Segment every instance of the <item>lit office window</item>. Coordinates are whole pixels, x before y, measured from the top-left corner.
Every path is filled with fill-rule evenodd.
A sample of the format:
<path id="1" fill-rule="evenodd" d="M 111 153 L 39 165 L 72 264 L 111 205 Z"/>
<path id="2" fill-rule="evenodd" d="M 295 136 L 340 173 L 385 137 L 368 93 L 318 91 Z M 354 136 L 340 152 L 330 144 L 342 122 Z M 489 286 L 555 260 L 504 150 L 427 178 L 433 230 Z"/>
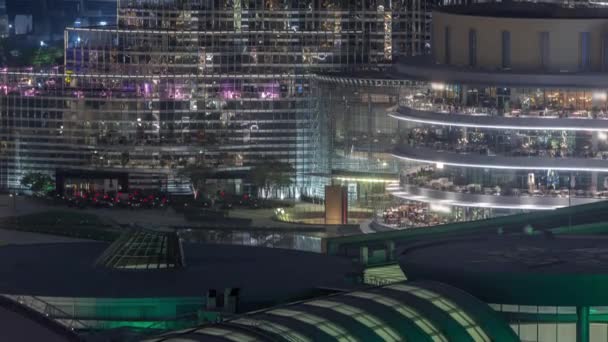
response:
<path id="1" fill-rule="evenodd" d="M 511 68 L 511 36 L 509 31 L 502 31 L 502 65 L 503 69 L 507 69 Z"/>
<path id="2" fill-rule="evenodd" d="M 477 31 L 474 29 L 470 29 L 469 34 L 469 65 L 473 67 L 477 65 Z"/>

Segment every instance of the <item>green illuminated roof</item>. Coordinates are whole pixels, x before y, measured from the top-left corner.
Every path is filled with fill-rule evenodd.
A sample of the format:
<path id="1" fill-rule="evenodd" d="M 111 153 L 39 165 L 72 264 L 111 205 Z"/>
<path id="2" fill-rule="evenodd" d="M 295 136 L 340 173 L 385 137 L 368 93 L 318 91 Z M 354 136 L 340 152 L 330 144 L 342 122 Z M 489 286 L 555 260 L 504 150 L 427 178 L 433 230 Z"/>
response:
<path id="1" fill-rule="evenodd" d="M 449 299 L 429 290 L 419 287 L 402 284 L 387 286 L 389 288 L 410 293 L 418 297 L 429 301 L 438 308 L 447 313 L 463 327 L 474 341 L 487 342 L 491 342 L 491 340 L 475 320 L 474 320 L 459 306 Z"/>
<path id="2" fill-rule="evenodd" d="M 385 285 L 405 281 L 406 277 L 401 269 L 398 264 L 389 265 L 376 267 L 369 267 L 364 270 L 364 283 L 370 285 Z"/>
<path id="3" fill-rule="evenodd" d="M 298 341 L 302 342 L 333 341 L 356 342 L 379 341 L 425 341 L 436 342 L 459 341 L 479 342 L 502 341 L 518 341 L 517 337 L 511 329 L 490 307 L 467 294 L 449 286 L 437 283 L 419 282 L 407 282 L 339 294 L 258 311 L 219 323 L 204 325 L 197 328 L 170 333 L 148 341 Z"/>

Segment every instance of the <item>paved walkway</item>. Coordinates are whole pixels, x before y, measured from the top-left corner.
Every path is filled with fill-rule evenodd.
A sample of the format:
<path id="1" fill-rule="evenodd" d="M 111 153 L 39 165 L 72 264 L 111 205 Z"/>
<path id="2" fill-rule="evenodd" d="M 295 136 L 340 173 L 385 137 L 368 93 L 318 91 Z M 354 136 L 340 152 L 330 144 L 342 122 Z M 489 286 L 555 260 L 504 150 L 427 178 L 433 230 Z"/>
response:
<path id="1" fill-rule="evenodd" d="M 134 224 L 145 227 L 158 228 L 173 226 L 197 226 L 196 222 L 187 221 L 182 214 L 175 212 L 172 208 L 160 209 L 135 209 L 113 208 L 94 208 L 78 209 L 65 206 L 51 206 L 25 196 L 19 196 L 15 199 L 4 195 L 0 195 L 0 218 L 19 215 L 24 215 L 47 211 L 72 211 L 76 213 L 84 213 L 96 215 L 107 223 L 114 225 Z M 259 227 L 278 228 L 288 230 L 306 230 L 307 224 L 280 222 L 273 219 L 274 209 L 258 209 L 237 208 L 229 210 L 228 218 L 246 218 L 252 220 L 252 226 Z M 295 208 L 289 209 L 301 212 L 319 212 L 323 210 L 323 205 L 304 203 L 296 203 Z M 360 224 L 361 231 L 365 233 L 374 233 L 369 227 L 369 219 Z M 312 225 L 318 227 L 324 224 L 321 220 L 318 224 Z"/>
<path id="2" fill-rule="evenodd" d="M 142 226 L 157 227 L 180 226 L 195 226 L 196 222 L 187 221 L 182 214 L 175 212 L 172 208 L 160 209 L 135 209 L 113 208 L 91 208 L 81 209 L 71 208 L 67 206 L 51 206 L 24 196 L 19 196 L 15 199 L 4 195 L 0 195 L 0 218 L 5 217 L 24 215 L 47 211 L 73 211 L 79 213 L 95 214 L 108 223 L 116 225 L 133 223 Z M 253 209 L 237 208 L 229 211 L 228 217 L 233 218 L 245 218 L 252 219 L 252 226 L 289 229 L 302 229 L 302 224 L 279 222 L 272 219 L 274 213 L 274 209 Z"/>

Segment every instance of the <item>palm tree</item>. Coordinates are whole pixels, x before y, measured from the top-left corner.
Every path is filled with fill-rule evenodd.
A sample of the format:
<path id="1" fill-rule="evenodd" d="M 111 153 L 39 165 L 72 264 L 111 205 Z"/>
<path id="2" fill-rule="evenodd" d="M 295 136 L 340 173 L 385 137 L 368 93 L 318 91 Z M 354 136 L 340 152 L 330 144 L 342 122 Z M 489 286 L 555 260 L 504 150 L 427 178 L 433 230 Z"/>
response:
<path id="1" fill-rule="evenodd" d="M 188 179 L 195 198 L 196 199 L 199 197 L 200 191 L 204 189 L 207 180 L 213 173 L 212 169 L 202 164 L 191 164 L 179 169 L 177 173 L 178 177 Z"/>

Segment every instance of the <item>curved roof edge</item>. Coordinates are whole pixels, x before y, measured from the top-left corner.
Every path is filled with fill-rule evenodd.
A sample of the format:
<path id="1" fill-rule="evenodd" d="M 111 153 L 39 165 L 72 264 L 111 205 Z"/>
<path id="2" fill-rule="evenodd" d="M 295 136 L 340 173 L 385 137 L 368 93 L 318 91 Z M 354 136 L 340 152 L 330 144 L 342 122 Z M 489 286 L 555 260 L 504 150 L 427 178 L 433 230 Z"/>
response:
<path id="1" fill-rule="evenodd" d="M 604 131 L 608 130 L 608 120 L 598 119 L 554 118 L 516 117 L 512 117 L 481 115 L 451 114 L 419 110 L 401 105 L 395 112 L 389 112 L 388 115 L 398 120 L 435 125 L 464 127 L 494 129 L 517 130 L 548 130 L 571 131 Z"/>
<path id="2" fill-rule="evenodd" d="M 492 169 L 523 170 L 554 170 L 559 171 L 608 172 L 608 160 L 585 158 L 562 158 L 540 157 L 519 157 L 493 156 L 470 153 L 459 153 L 437 150 L 431 148 L 423 147 L 399 146 L 393 156 L 400 159 L 417 162 L 446 165 L 460 167 Z"/>
<path id="3" fill-rule="evenodd" d="M 556 20 L 563 19 L 608 19 L 608 9 L 601 6 L 593 6 L 590 2 L 585 5 L 581 4 L 573 7 L 569 7 L 556 3 L 509 2 L 489 2 L 487 3 L 480 3 L 461 5 L 437 6 L 434 11 L 448 14 L 496 18 L 525 19 L 552 19 Z"/>
<path id="4" fill-rule="evenodd" d="M 593 198 L 573 197 L 569 199 L 566 197 L 552 197 L 548 196 L 544 197 L 530 196 L 500 196 L 488 194 L 475 194 L 438 190 L 410 185 L 389 184 L 386 188 L 390 195 L 397 198 L 421 202 L 452 206 L 483 208 L 506 209 L 531 210 L 553 210 L 571 205 L 580 205 L 606 200 L 601 198 Z"/>
<path id="5" fill-rule="evenodd" d="M 431 280 L 449 284 L 465 291 L 489 303 L 493 303 L 538 306 L 605 306 L 608 301 L 608 295 L 604 289 L 608 283 L 608 271 L 606 264 L 598 261 L 606 259 L 606 251 L 603 247 L 606 243 L 606 238 L 598 235 L 555 235 L 540 233 L 543 228 L 536 226 L 539 230 L 537 234 L 496 234 L 462 237 L 450 237 L 411 244 L 402 250 L 398 257 L 400 266 L 406 270 L 410 279 Z M 534 227 L 534 222 L 518 227 L 522 229 L 530 224 Z"/>
<path id="6" fill-rule="evenodd" d="M 429 56 L 419 56 L 400 59 L 387 73 L 406 79 L 435 82 L 470 84 L 505 86 L 525 86 L 551 88 L 563 87 L 576 88 L 603 88 L 608 87 L 608 73 L 598 72 L 586 72 L 550 73 L 537 71 L 523 72 L 518 72 L 502 70 L 487 70 L 464 67 L 435 64 Z"/>

